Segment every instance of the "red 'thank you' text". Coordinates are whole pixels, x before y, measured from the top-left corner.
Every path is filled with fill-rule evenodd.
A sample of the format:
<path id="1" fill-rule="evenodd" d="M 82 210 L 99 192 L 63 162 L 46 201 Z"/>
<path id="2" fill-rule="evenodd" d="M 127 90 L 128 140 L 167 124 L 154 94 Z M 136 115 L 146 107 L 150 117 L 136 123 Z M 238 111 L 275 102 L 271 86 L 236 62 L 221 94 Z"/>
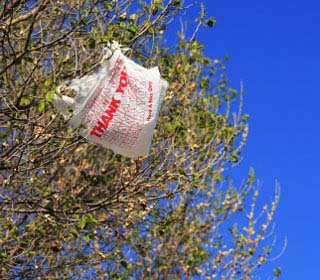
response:
<path id="1" fill-rule="evenodd" d="M 116 113 L 122 101 L 117 99 L 113 96 L 110 103 L 108 104 L 107 108 L 99 119 L 96 124 L 90 131 L 90 135 L 94 135 L 100 138 L 103 134 L 106 129 L 108 128 L 109 124 L 113 118 L 115 113 Z M 125 66 L 124 66 L 122 71 L 120 72 L 120 76 L 118 85 L 115 93 L 119 93 L 124 94 L 125 90 L 128 85 L 128 79 L 127 72 Z"/>

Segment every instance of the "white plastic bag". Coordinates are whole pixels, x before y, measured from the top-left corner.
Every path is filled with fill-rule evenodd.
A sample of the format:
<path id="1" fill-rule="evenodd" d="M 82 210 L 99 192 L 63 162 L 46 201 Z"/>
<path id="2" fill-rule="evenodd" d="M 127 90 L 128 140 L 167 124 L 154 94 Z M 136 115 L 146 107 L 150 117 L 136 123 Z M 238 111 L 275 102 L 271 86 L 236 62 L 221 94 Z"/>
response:
<path id="1" fill-rule="evenodd" d="M 168 85 L 166 81 L 161 78 L 158 68 L 156 67 L 149 69 L 144 68 L 131 60 L 122 53 L 118 43 L 114 42 L 111 47 L 105 49 L 105 57 L 102 61 L 100 66 L 93 74 L 85 76 L 79 79 L 73 79 L 67 87 L 74 89 L 77 93 L 74 98 L 66 96 L 54 96 L 54 103 L 58 111 L 67 119 L 68 117 L 68 108 L 71 108 L 73 113 L 68 123 L 75 128 L 81 126 L 80 134 L 89 141 L 96 143 L 111 149 L 116 153 L 129 157 L 135 157 L 149 153 L 153 132 L 155 127 L 162 100 Z"/>

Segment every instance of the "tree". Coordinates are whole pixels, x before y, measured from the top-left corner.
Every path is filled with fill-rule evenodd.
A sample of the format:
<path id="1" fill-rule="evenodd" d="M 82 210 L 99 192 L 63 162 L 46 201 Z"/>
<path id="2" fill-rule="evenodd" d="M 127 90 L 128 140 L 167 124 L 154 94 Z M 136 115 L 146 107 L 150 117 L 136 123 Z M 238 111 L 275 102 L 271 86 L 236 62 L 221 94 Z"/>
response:
<path id="1" fill-rule="evenodd" d="M 1 86 L 0 117 L 0 184 L 0 247 L 1 279 L 127 279 L 131 277 L 139 279 L 176 279 L 198 277 L 225 279 L 254 279 L 257 268 L 267 261 L 272 246 L 265 240 L 278 202 L 278 192 L 271 204 L 263 207 L 260 211 L 256 209 L 256 200 L 259 194 L 252 171 L 245 182 L 237 188 L 225 175 L 225 171 L 238 163 L 248 134 L 247 115 L 242 114 L 242 91 L 238 92 L 230 86 L 223 60 L 211 59 L 204 54 L 204 46 L 195 37 L 200 26 L 210 28 L 216 20 L 206 16 L 205 9 L 201 5 L 194 32 L 189 37 L 179 31 L 174 40 L 169 26 L 177 26 L 175 19 L 197 6 L 177 0 L 132 1 L 128 0 L 58 0 L 5 0 L 0 2 L 0 82 Z M 130 49 L 129 56 L 146 67 L 159 65 L 162 75 L 170 84 L 161 111 L 150 154 L 133 160 L 117 155 L 104 148 L 88 143 L 59 116 L 51 103 L 58 85 L 66 80 L 89 73 L 95 69 L 101 60 L 103 46 L 114 39 Z M 276 277 L 281 273 L 277 267 Z"/>

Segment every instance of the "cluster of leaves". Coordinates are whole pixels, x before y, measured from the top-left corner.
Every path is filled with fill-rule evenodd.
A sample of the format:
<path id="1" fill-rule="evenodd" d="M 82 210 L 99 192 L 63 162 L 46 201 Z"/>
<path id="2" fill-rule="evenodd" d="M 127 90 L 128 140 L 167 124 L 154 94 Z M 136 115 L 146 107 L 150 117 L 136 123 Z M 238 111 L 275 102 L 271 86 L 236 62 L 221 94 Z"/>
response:
<path id="1" fill-rule="evenodd" d="M 4 279 L 69 279 L 125 279 L 133 276 L 138 279 L 177 279 L 194 276 L 223 279 L 253 279 L 256 268 L 267 261 L 270 251 L 263 243 L 278 202 L 278 193 L 273 202 L 256 214 L 255 206 L 258 192 L 253 190 L 254 176 L 249 174 L 247 182 L 237 188 L 223 178 L 223 172 L 238 162 L 248 134 L 247 117 L 240 111 L 233 114 L 232 105 L 239 100 L 237 91 L 230 87 L 223 61 L 211 59 L 204 54 L 204 46 L 195 39 L 195 33 L 189 40 L 180 35 L 178 45 L 164 44 L 166 26 L 189 7 L 178 0 L 133 1 L 129 0 L 58 0 L 5 0 L 0 3 L 0 183 L 0 276 Z M 162 75 L 171 84 L 162 107 L 150 155 L 133 160 L 124 158 L 108 150 L 88 143 L 69 127 L 53 108 L 52 99 L 57 86 L 65 80 L 90 73 L 99 63 L 104 45 L 111 40 L 116 40 L 130 49 L 129 56 L 147 66 L 159 65 Z M 206 17 L 203 8 L 197 21 L 201 25 L 212 27 L 215 19 Z"/>

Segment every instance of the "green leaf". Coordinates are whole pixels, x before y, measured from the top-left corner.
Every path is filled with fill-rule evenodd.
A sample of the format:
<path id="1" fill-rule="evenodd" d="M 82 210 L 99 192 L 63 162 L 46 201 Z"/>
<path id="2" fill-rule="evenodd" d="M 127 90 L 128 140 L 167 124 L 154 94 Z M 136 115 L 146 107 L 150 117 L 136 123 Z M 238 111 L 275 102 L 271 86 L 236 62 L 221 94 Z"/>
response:
<path id="1" fill-rule="evenodd" d="M 52 79 L 46 79 L 44 83 L 45 88 L 48 88 L 52 83 Z"/>
<path id="2" fill-rule="evenodd" d="M 126 23 L 123 21 L 121 21 L 119 25 L 121 28 L 126 28 Z"/>
<path id="3" fill-rule="evenodd" d="M 53 101 L 54 95 L 55 93 L 52 91 L 48 91 L 50 92 L 47 92 L 46 96 L 46 100 L 51 103 Z"/>
<path id="4" fill-rule="evenodd" d="M 95 38 L 90 37 L 92 38 L 89 39 L 89 47 L 90 49 L 94 49 L 96 46 L 96 42 Z"/>
<path id="5" fill-rule="evenodd" d="M 131 21 L 135 21 L 136 19 L 136 14 L 131 14 L 129 18 Z"/>
<path id="6" fill-rule="evenodd" d="M 170 133 L 174 131 L 175 128 L 173 124 L 169 123 L 166 125 L 166 130 Z"/>
<path id="7" fill-rule="evenodd" d="M 0 254 L 0 258 L 6 258 L 7 256 L 7 254 L 5 252 L 1 252 Z"/>
<path id="8" fill-rule="evenodd" d="M 97 224 L 97 220 L 93 217 L 93 215 L 89 213 L 89 214 L 86 215 L 86 219 L 88 223 L 93 224 Z"/>
<path id="9" fill-rule="evenodd" d="M 71 229 L 70 232 L 70 236 L 74 239 L 76 239 L 78 237 L 78 233 L 75 229 Z"/>
<path id="10" fill-rule="evenodd" d="M 80 229 L 84 229 L 87 223 L 87 218 L 88 217 L 84 216 L 82 217 L 81 217 L 77 224 L 77 227 Z"/>
<path id="11" fill-rule="evenodd" d="M 29 96 L 23 96 L 21 99 L 21 105 L 27 106 L 31 104 L 32 100 L 33 99 Z"/>
<path id="12" fill-rule="evenodd" d="M 249 185 L 254 183 L 255 181 L 255 174 L 253 169 L 251 169 L 248 176 L 247 183 L 248 185 L 249 183 Z"/>
<path id="13" fill-rule="evenodd" d="M 233 162 L 238 162 L 239 160 L 239 156 L 237 154 L 233 154 L 230 156 L 230 160 Z"/>
<path id="14" fill-rule="evenodd" d="M 92 213 L 91 215 L 90 213 L 86 215 L 81 217 L 77 224 L 77 226 L 79 229 L 83 229 L 87 226 L 92 226 L 97 224 L 97 220 L 92 216 Z"/>
<path id="15" fill-rule="evenodd" d="M 111 40 L 112 38 L 112 33 L 108 33 L 104 35 L 103 34 L 102 38 L 104 42 L 107 41 Z"/>
<path id="16" fill-rule="evenodd" d="M 107 11 L 111 12 L 113 9 L 113 5 L 111 1 L 110 2 L 108 1 L 104 1 L 105 6 L 107 10 Z"/>
<path id="17" fill-rule="evenodd" d="M 245 122 L 249 119 L 249 115 L 248 114 L 244 114 L 242 117 L 242 121 Z"/>
<path id="18" fill-rule="evenodd" d="M 218 96 L 219 95 L 213 95 L 212 98 L 212 105 L 214 109 L 220 108 L 219 107 L 221 102 Z"/>
<path id="19" fill-rule="evenodd" d="M 279 277 L 281 274 L 281 269 L 282 268 L 278 267 L 274 269 L 274 275 L 275 277 Z"/>
<path id="20" fill-rule="evenodd" d="M 41 112 L 44 110 L 46 105 L 45 106 L 45 101 L 41 100 L 38 105 L 38 111 Z"/>
<path id="21" fill-rule="evenodd" d="M 126 29 L 133 34 L 134 35 L 135 35 L 137 31 L 137 27 L 135 25 L 131 25 Z"/>
<path id="22" fill-rule="evenodd" d="M 82 238 L 87 242 L 89 242 L 91 239 L 92 238 L 88 235 L 86 235 Z"/>
<path id="23" fill-rule="evenodd" d="M 201 81 L 200 82 L 200 88 L 203 89 L 208 89 L 209 85 L 209 81 L 208 77 L 202 77 Z"/>
<path id="24" fill-rule="evenodd" d="M 216 19 L 214 17 L 210 17 L 206 22 L 208 26 L 209 27 L 213 27 L 216 22 Z"/>
<path id="25" fill-rule="evenodd" d="M 54 94 L 61 98 L 62 98 L 62 94 L 58 89 L 58 88 L 57 86 L 54 90 Z"/>
<path id="26" fill-rule="evenodd" d="M 192 174 L 193 178 L 193 182 L 195 187 L 198 188 L 200 184 L 200 173 L 196 172 Z"/>

